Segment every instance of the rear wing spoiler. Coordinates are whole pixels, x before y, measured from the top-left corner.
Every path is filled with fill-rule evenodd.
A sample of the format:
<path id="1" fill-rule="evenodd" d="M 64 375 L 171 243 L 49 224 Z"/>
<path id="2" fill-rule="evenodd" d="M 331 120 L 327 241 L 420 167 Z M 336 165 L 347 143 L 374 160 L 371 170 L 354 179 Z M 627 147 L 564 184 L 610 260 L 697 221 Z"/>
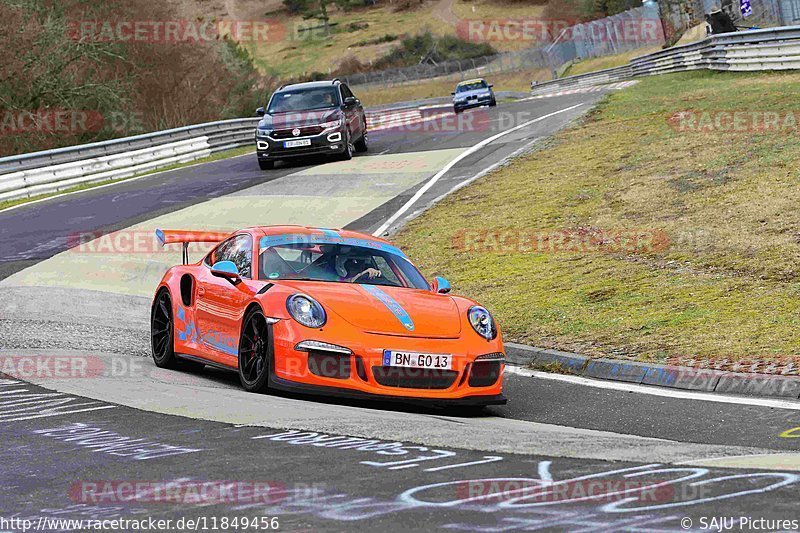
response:
<path id="1" fill-rule="evenodd" d="M 232 233 L 228 232 L 200 231 L 182 230 L 166 230 L 156 229 L 155 234 L 162 246 L 169 244 L 181 243 L 183 246 L 182 253 L 183 265 L 188 264 L 188 245 L 195 242 L 210 243 L 217 243 L 226 239 Z"/>

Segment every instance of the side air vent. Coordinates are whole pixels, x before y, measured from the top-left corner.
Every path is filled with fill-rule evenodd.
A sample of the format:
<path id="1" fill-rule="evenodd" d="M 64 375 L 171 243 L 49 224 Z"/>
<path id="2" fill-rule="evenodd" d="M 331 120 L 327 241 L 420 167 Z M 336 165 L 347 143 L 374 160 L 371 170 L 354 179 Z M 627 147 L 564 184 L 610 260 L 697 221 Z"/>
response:
<path id="1" fill-rule="evenodd" d="M 184 274 L 180 281 L 180 285 L 181 299 L 184 307 L 189 307 L 193 305 L 193 293 L 194 281 L 192 277 L 188 274 Z"/>

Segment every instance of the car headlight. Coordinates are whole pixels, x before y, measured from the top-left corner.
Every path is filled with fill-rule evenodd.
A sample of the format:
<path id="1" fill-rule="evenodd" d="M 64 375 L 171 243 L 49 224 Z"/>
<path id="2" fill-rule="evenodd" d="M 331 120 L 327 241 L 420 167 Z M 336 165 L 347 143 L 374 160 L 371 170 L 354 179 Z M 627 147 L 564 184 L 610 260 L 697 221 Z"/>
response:
<path id="1" fill-rule="evenodd" d="M 468 314 L 469 321 L 476 333 L 488 340 L 494 339 L 497 335 L 497 329 L 492 316 L 487 309 L 480 306 L 474 306 L 469 309 Z"/>
<path id="2" fill-rule="evenodd" d="M 262 137 L 266 137 L 270 135 L 272 131 L 273 130 L 265 129 L 257 129 L 257 136 Z"/>
<path id="3" fill-rule="evenodd" d="M 314 299 L 309 296 L 302 294 L 292 294 L 287 300 L 286 304 L 289 314 L 299 323 L 310 328 L 320 328 L 326 323 L 326 313 L 320 304 Z"/>
<path id="4" fill-rule="evenodd" d="M 323 129 L 327 129 L 336 128 L 342 125 L 342 120 L 343 119 L 339 118 L 335 120 L 322 123 L 320 125 Z"/>

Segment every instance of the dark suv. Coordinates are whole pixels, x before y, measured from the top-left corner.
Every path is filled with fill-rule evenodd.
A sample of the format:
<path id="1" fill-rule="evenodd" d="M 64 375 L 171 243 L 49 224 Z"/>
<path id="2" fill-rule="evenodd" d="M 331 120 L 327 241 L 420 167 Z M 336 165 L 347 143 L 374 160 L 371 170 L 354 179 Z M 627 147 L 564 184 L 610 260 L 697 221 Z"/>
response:
<path id="1" fill-rule="evenodd" d="M 335 78 L 331 81 L 321 81 L 286 85 L 279 88 L 272 96 L 266 109 L 260 107 L 256 112 L 263 117 L 258 124 L 255 136 L 259 166 L 264 170 L 273 168 L 276 160 L 316 155 L 332 154 L 343 160 L 350 160 L 354 151 L 367 152 L 367 128 L 365 114 L 361 103 L 353 94 L 346 84 Z"/>

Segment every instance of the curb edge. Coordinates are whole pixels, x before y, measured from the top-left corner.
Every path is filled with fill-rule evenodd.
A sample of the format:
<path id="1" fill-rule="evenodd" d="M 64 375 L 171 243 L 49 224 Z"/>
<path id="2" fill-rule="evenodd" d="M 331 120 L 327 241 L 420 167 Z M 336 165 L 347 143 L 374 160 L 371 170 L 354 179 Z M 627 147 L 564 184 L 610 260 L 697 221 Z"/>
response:
<path id="1" fill-rule="evenodd" d="M 556 363 L 568 370 L 571 374 L 589 378 L 704 392 L 758 397 L 800 399 L 800 377 L 765 374 L 743 373 L 679 366 L 589 357 L 573 353 L 534 347 L 509 342 L 505 343 L 507 364 L 518 366 L 525 366 L 533 364 L 543 365 Z"/>

